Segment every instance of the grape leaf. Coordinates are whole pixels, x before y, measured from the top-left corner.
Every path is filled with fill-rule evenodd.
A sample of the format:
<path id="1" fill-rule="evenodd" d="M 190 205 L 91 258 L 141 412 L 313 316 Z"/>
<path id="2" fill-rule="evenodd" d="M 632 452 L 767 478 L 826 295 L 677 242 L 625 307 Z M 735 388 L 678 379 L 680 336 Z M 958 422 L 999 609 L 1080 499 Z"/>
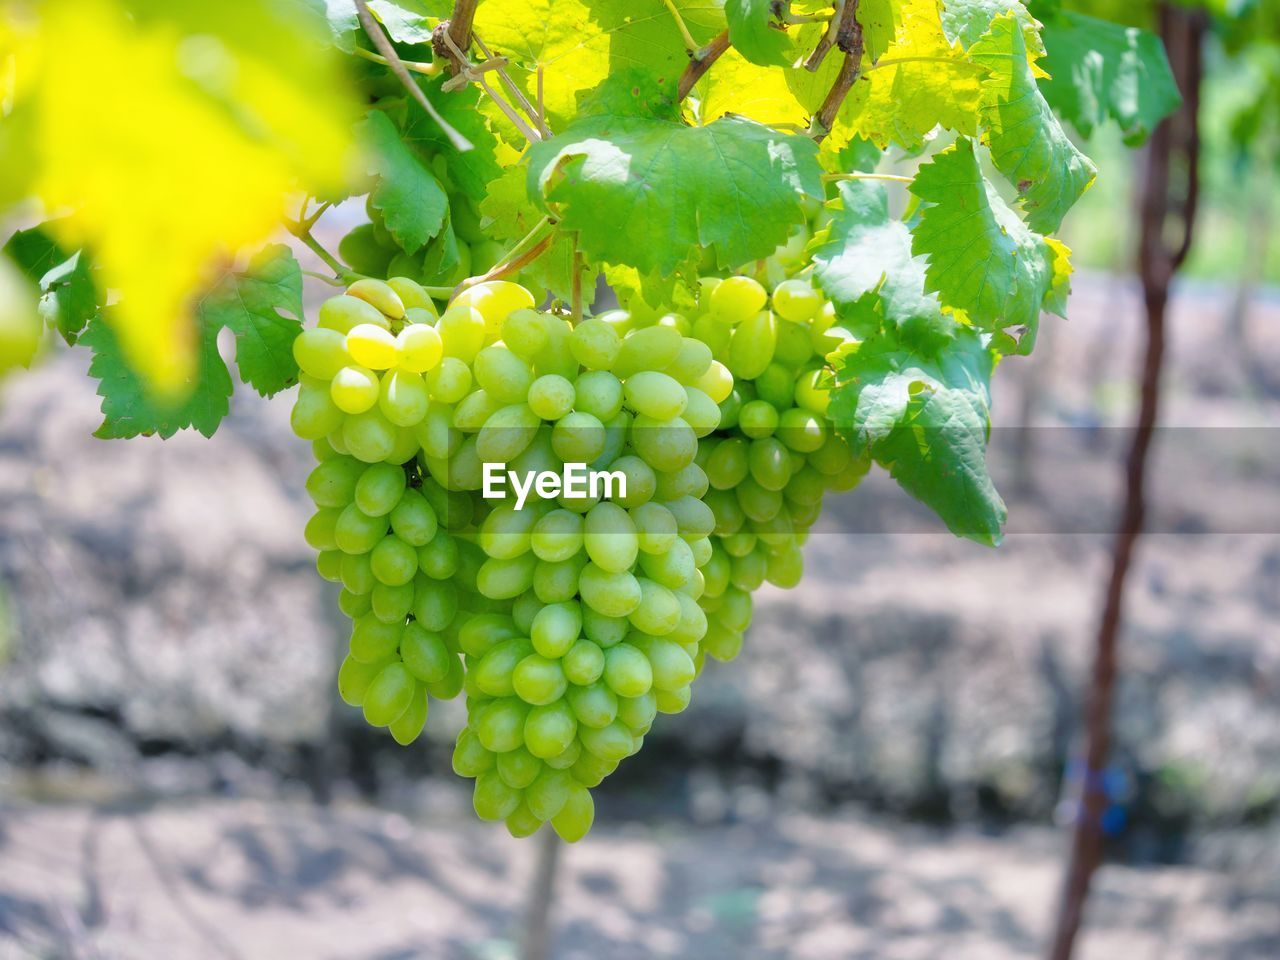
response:
<path id="1" fill-rule="evenodd" d="M 1073 145 L 1038 89 L 1021 28 L 1013 16 L 996 17 L 989 32 L 970 48 L 970 59 L 991 71 L 983 83 L 982 118 L 993 164 L 1016 187 L 1029 227 L 1041 233 L 1052 233 L 1060 227 L 1064 216 L 1096 179 L 1096 166 Z"/>
<path id="2" fill-rule="evenodd" d="M 355 5 L 351 0 L 325 0 L 325 14 L 331 32 L 334 45 L 340 50 L 346 53 L 353 53 L 357 45 L 357 32 L 361 29 Z"/>
<path id="3" fill-rule="evenodd" d="M 725 10 L 730 41 L 733 46 L 747 61 L 760 66 L 789 66 L 794 58 L 793 45 L 785 30 L 785 25 L 779 22 L 776 17 L 779 5 L 772 0 L 725 0 Z"/>
<path id="4" fill-rule="evenodd" d="M 873 62 L 879 60 L 891 46 L 898 34 L 899 17 L 902 0 L 861 0 L 856 13 L 857 19 L 863 28 L 864 48 L 867 57 Z"/>
<path id="5" fill-rule="evenodd" d="M 1047 55 L 1043 64 L 1049 76 L 1039 82 L 1046 101 L 1085 137 L 1109 120 L 1116 120 L 1128 145 L 1143 143 L 1162 119 L 1172 113 L 1182 101 L 1162 44 L 1153 33 L 1134 27 L 1127 27 L 1064 10 L 1045 24 L 1043 34 Z"/>
<path id="6" fill-rule="evenodd" d="M 912 254 L 910 233 L 905 224 L 890 217 L 887 193 L 882 184 L 861 180 L 838 183 L 837 196 L 825 206 L 830 219 L 809 244 L 816 282 L 835 304 L 841 320 L 865 322 L 870 312 L 915 352 L 933 354 L 954 336 L 954 321 L 943 316 L 938 298 L 925 290 L 925 259 Z"/>
<path id="7" fill-rule="evenodd" d="M 590 259 L 635 266 L 643 273 L 671 273 L 697 245 L 712 248 L 720 266 L 733 266 L 768 255 L 786 239 L 792 227 L 804 220 L 803 200 L 823 196 L 816 144 L 807 137 L 785 135 L 745 119 L 722 118 L 697 129 L 668 119 L 603 115 L 584 118 L 560 135 L 530 147 L 529 192 L 557 211 L 562 229 L 579 231 L 580 247 Z"/>
<path id="8" fill-rule="evenodd" d="M 889 335 L 864 342 L 857 349 L 834 357 L 836 385 L 832 390 L 829 417 L 859 455 L 865 451 L 888 471 L 904 490 L 934 510 L 953 533 L 992 546 L 1000 542 L 1008 511 L 991 481 L 985 460 L 990 424 L 990 379 L 997 357 L 976 331 L 962 327 L 940 355 L 926 361 Z"/>
<path id="9" fill-rule="evenodd" d="M 82 250 L 68 254 L 49 234 L 43 226 L 15 232 L 2 249 L 13 262 L 41 291 L 39 311 L 45 322 L 53 326 L 68 344 L 74 344 L 90 318 L 97 312 L 98 294 L 93 281 L 87 256 Z"/>
<path id="10" fill-rule="evenodd" d="M 357 127 L 358 138 L 366 150 L 368 170 L 378 177 L 371 194 L 372 205 L 383 214 L 387 231 L 410 256 L 424 247 L 442 228 L 448 209 L 448 196 L 434 175 L 419 157 L 403 140 L 391 119 L 381 110 L 371 110 Z"/>
<path id="11" fill-rule="evenodd" d="M 734 114 L 771 126 L 807 126 L 812 111 L 804 107 L 790 89 L 779 82 L 778 68 L 761 66 L 747 61 L 731 47 L 700 80 L 697 89 L 699 95 L 698 114 L 700 122 L 705 123 L 727 114 Z M 804 70 L 787 70 L 787 74 L 802 73 L 807 77 L 813 76 Z"/>
<path id="12" fill-rule="evenodd" d="M 432 26 L 428 21 L 448 17 L 453 5 L 439 0 L 369 0 L 368 4 L 370 11 L 381 23 L 395 42 L 407 44 L 422 44 L 431 42 Z"/>
<path id="13" fill-rule="evenodd" d="M 241 380 L 263 395 L 273 395 L 297 382 L 298 369 L 292 355 L 292 341 L 300 330 L 303 313 L 301 271 L 290 250 L 282 245 L 271 245 L 254 257 L 245 272 L 225 274 L 197 303 L 196 373 L 182 401 L 172 405 L 155 396 L 130 364 L 115 330 L 101 313 L 90 321 L 79 341 L 94 350 L 89 373 L 98 380 L 104 421 L 94 435 L 103 438 L 123 438 L 154 434 L 166 439 L 182 428 L 192 427 L 210 437 L 228 411 L 233 386 L 231 376 L 218 351 L 217 336 L 224 327 L 234 334 L 236 366 Z"/>
<path id="14" fill-rule="evenodd" d="M 973 326 L 997 333 L 996 347 L 1003 353 L 1014 353 L 1014 341 L 1003 332 L 1009 328 L 1023 328 L 1017 352 L 1029 352 L 1042 307 L 1058 305 L 1067 267 L 1064 258 L 1039 235 L 1031 231 L 1003 201 L 982 174 L 971 140 L 962 138 L 920 168 L 910 189 L 925 205 L 913 233 L 913 251 L 930 259 L 926 271 L 927 289 L 938 294 L 945 307 L 964 312 Z"/>
<path id="15" fill-rule="evenodd" d="M 458 151 L 435 120 L 415 101 L 407 101 L 407 115 L 404 125 L 404 141 L 428 153 L 444 155 L 449 176 L 460 190 L 478 205 L 486 196 L 489 183 L 502 173 L 503 165 L 498 158 L 500 144 L 478 107 L 482 92 L 474 85 L 446 93 L 440 90 L 444 77 L 429 81 L 419 81 L 420 88 L 448 123 L 472 143 L 473 148 L 465 153 Z"/>
<path id="16" fill-rule="evenodd" d="M 1028 49 L 1037 57 L 1043 56 L 1044 48 L 1039 38 L 1038 23 L 1021 0 L 946 0 L 941 15 L 941 22 L 948 38 L 959 43 L 968 50 L 991 28 L 992 23 L 997 17 L 1007 14 L 1014 16 L 1022 28 Z"/>
<path id="17" fill-rule="evenodd" d="M 899 36 L 876 65 L 867 65 L 846 101 L 832 135 L 843 143 L 853 132 L 883 147 L 893 142 L 908 149 L 920 147 L 926 137 L 937 125 L 967 135 L 976 134 L 984 69 L 968 61 L 962 48 L 946 39 L 939 17 L 938 0 L 903 0 L 900 10 L 901 26 Z"/>
<path id="18" fill-rule="evenodd" d="M 127 5 L 98 0 L 51 0 L 40 5 L 37 40 L 18 48 L 16 70 L 26 81 L 19 108 L 36 111 L 31 134 L 41 163 L 32 189 L 47 208 L 70 211 L 50 228 L 66 249 L 88 248 L 103 288 L 119 298 L 110 316 L 130 364 L 158 390 L 178 395 L 193 381 L 197 360 L 190 307 L 193 297 L 230 252 L 260 242 L 277 227 L 285 197 L 300 191 L 341 190 L 350 168 L 351 97 L 330 49 L 323 45 L 324 23 L 308 4 L 225 0 L 218 3 L 176 4 L 160 0 L 133 0 Z"/>

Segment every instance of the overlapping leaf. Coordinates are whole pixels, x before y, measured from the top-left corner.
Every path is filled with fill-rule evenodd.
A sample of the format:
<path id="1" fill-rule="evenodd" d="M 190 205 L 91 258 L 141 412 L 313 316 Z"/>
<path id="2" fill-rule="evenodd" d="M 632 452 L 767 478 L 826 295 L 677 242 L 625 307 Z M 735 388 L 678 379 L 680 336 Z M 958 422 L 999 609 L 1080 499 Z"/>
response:
<path id="1" fill-rule="evenodd" d="M 969 51 L 970 58 L 990 71 L 983 83 L 982 117 L 986 140 L 996 167 L 1016 188 L 1030 227 L 1043 234 L 1057 230 L 1067 212 L 1095 180 L 1097 169 L 1069 140 L 1037 86 L 1020 24 L 1011 14 L 995 18 L 990 29 Z"/>
<path id="2" fill-rule="evenodd" d="M 1049 76 L 1039 82 L 1047 102 L 1085 137 L 1109 120 L 1117 122 L 1128 144 L 1142 143 L 1161 120 L 1176 109 L 1181 101 L 1161 40 L 1150 32 L 1065 11 L 1046 22 L 1043 33 L 1047 55 L 1043 64 Z"/>
<path id="3" fill-rule="evenodd" d="M 18 268 L 40 291 L 39 312 L 44 321 L 58 331 L 69 344 L 74 344 L 88 321 L 97 311 L 99 297 L 91 275 L 87 255 L 82 251 L 67 253 L 42 226 L 16 232 L 5 245 L 4 251 Z"/>
<path id="4" fill-rule="evenodd" d="M 460 152 L 445 134 L 440 125 L 413 100 L 407 101 L 403 135 L 405 142 L 427 153 L 440 155 L 446 163 L 449 176 L 455 185 L 475 203 L 480 203 L 486 196 L 490 182 L 501 174 L 504 164 L 500 158 L 505 153 L 514 152 L 500 143 L 480 110 L 481 92 L 474 84 L 461 90 L 444 93 L 440 90 L 443 79 L 419 83 L 424 93 L 448 124 L 463 135 L 472 145 L 472 150 Z"/>
<path id="5" fill-rule="evenodd" d="M 600 115 L 586 118 L 551 140 L 533 145 L 530 151 L 530 191 L 556 209 L 563 230 L 578 231 L 581 248 L 590 259 L 634 266 L 644 273 L 668 274 L 687 258 L 691 246 L 710 247 L 721 266 L 732 266 L 769 255 L 804 218 L 803 199 L 823 195 L 815 143 L 806 137 L 787 135 L 746 120 L 724 117 L 704 127 L 691 128 L 671 118 Z"/>
<path id="6" fill-rule="evenodd" d="M 387 230 L 407 254 L 414 255 L 440 232 L 449 210 L 449 196 L 420 157 L 402 140 L 399 132 L 386 113 L 373 109 L 357 127 L 358 136 L 367 154 L 369 171 L 378 178 L 371 192 L 371 203 L 383 216 Z"/>
<path id="7" fill-rule="evenodd" d="M 292 341 L 302 327 L 301 270 L 287 247 L 276 245 L 264 249 L 243 273 L 226 273 L 196 305 L 198 365 L 181 402 L 170 405 L 157 400 L 130 364 L 115 330 L 100 314 L 90 321 L 80 340 L 94 351 L 89 374 L 99 380 L 104 422 L 95 435 L 105 438 L 124 438 L 142 435 L 159 435 L 164 439 L 189 426 L 210 437 L 228 411 L 233 379 L 219 353 L 216 339 L 221 329 L 231 330 L 235 343 L 235 363 L 241 379 L 263 395 L 271 395 L 295 383 L 299 372 L 292 356 Z"/>
<path id="8" fill-rule="evenodd" d="M 787 66 L 794 59 L 793 44 L 780 23 L 775 17 L 775 3 L 771 0 L 725 0 L 725 10 L 730 40 L 733 46 L 748 62 L 763 66 Z"/>
<path id="9" fill-rule="evenodd" d="M 1061 246 L 1053 247 L 1032 230 L 1006 205 L 982 174 L 971 140 L 961 139 L 920 168 L 910 189 L 925 205 L 913 233 L 913 251 L 929 259 L 926 275 L 928 289 L 938 294 L 943 306 L 965 313 L 973 326 L 999 334 L 997 346 L 1003 354 L 1014 351 L 1014 341 L 1003 332 L 1012 328 L 1021 338 L 1016 348 L 1025 353 L 1030 350 L 1042 308 L 1059 306 L 1069 269 Z"/>
<path id="10" fill-rule="evenodd" d="M 941 20 L 947 37 L 968 49 L 987 33 L 995 19 L 1003 15 L 1010 15 L 1015 17 L 1023 31 L 1027 47 L 1037 58 L 1045 53 L 1039 38 L 1038 23 L 1021 0 L 947 0 L 943 5 Z"/>
<path id="11" fill-rule="evenodd" d="M 962 326 L 940 354 L 926 360 L 891 335 L 875 338 L 835 357 L 836 381 L 828 415 L 858 453 L 866 451 L 909 493 L 934 510 L 954 533 L 992 546 L 999 542 L 1008 511 L 989 477 L 985 461 L 990 423 L 990 377 L 997 359 L 980 334 Z"/>

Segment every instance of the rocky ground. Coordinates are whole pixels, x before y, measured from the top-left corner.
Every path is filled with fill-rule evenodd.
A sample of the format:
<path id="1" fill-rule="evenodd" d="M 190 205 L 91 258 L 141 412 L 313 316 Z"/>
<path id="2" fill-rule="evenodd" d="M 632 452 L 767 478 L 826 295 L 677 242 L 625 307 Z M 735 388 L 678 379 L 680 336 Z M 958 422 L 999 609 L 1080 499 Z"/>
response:
<path id="1" fill-rule="evenodd" d="M 868 829 L 890 845 L 891 830 L 809 819 L 851 799 L 901 818 L 992 826 L 1052 820 L 1073 739 L 1108 542 L 1134 353 L 1134 303 L 1127 287 L 1097 278 L 1080 283 L 1070 323 L 1051 328 L 1037 357 L 1000 370 L 992 460 L 1013 517 L 1006 545 L 995 551 L 951 538 L 881 475 L 834 503 L 807 548 L 808 575 L 797 591 L 762 591 L 757 622 L 739 662 L 709 670 L 688 713 L 660 723 L 641 756 L 621 770 L 601 803 L 602 851 L 614 844 L 644 848 L 641 871 L 734 849 L 735 825 L 769 813 L 770 831 Z M 217 436 L 106 442 L 92 439 L 97 407 L 79 350 L 4 384 L 0 415 L 0 782 L 88 769 L 145 797 L 272 796 L 281 782 L 302 781 L 322 797 L 353 780 L 367 797 L 393 800 L 419 790 L 419 776 L 444 772 L 456 711 L 438 711 L 432 741 L 405 753 L 370 733 L 331 693 L 341 626 L 302 537 L 307 450 L 287 433 L 287 405 L 240 393 Z M 1193 861 L 1226 874 L 1174 871 L 1168 881 L 1189 901 L 1268 859 L 1280 795 L 1280 445 L 1274 437 L 1280 393 L 1258 371 L 1280 371 L 1280 341 L 1259 335 L 1280 321 L 1280 304 L 1265 300 L 1254 310 L 1247 358 L 1231 351 L 1226 311 L 1216 291 L 1188 289 L 1176 300 L 1168 404 L 1153 480 L 1152 528 L 1134 572 L 1119 698 L 1117 792 L 1129 819 L 1114 852 L 1132 864 Z M 8 811 L 0 868 L 25 845 L 76 848 L 94 812 L 77 807 Z M 187 808 L 184 802 L 113 826 L 158 819 L 199 834 L 260 816 L 312 822 L 330 814 L 229 805 Z M 959 835 L 936 848 L 967 850 L 970 886 L 995 882 L 977 867 L 984 857 L 1033 858 L 1023 843 Z M 485 834 L 453 827 L 423 837 L 424 850 L 475 840 Z M 765 869 L 771 841 L 766 836 L 724 870 Z M 1032 901 L 1043 911 L 1056 867 L 1046 853 Z M 648 849 L 626 823 L 679 838 Z M 0 898 L 0 931 L 26 910 Z M 1164 874 L 1118 871 L 1138 890 Z M 816 899 L 847 903 L 839 878 Z M 369 956 L 422 956 L 385 943 Z M 762 957 L 782 948 L 754 927 Z M 198 811 L 216 810 L 219 822 L 200 828 Z M 901 841 L 933 848 L 911 828 Z M 1037 913 L 1020 919 L 1038 936 Z"/>

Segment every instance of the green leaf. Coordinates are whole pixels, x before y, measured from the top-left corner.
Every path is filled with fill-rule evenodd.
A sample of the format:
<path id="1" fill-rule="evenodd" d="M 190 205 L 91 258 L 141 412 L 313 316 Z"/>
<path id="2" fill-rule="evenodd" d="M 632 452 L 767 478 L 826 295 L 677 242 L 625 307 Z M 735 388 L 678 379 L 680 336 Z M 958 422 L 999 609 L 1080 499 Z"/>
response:
<path id="1" fill-rule="evenodd" d="M 787 135 L 743 119 L 723 118 L 698 129 L 657 118 L 597 116 L 579 121 L 562 134 L 530 147 L 530 192 L 558 211 L 562 229 L 579 232 L 581 250 L 591 259 L 634 266 L 644 273 L 668 274 L 688 258 L 692 247 L 710 247 L 723 268 L 770 255 L 804 219 L 803 201 L 823 196 L 816 144 L 807 137 Z"/>
<path id="2" fill-rule="evenodd" d="M 439 233 L 448 210 L 448 196 L 426 164 L 401 138 L 396 126 L 386 114 L 378 110 L 371 110 L 357 127 L 357 135 L 368 153 L 369 170 L 379 178 L 371 193 L 372 206 L 383 214 L 387 229 L 400 246 L 412 256 Z"/>
<path id="3" fill-rule="evenodd" d="M 478 107 L 482 92 L 473 84 L 461 90 L 445 93 L 439 89 L 445 78 L 430 80 L 419 81 L 420 88 L 448 123 L 472 143 L 473 149 L 464 153 L 457 150 L 437 122 L 414 101 L 408 101 L 404 140 L 427 155 L 438 154 L 443 157 L 449 176 L 456 187 L 477 204 L 485 198 L 490 182 L 503 172 L 497 157 L 498 140 Z"/>
<path id="4" fill-rule="evenodd" d="M 991 27 L 993 21 L 998 17 L 1007 14 L 1014 16 L 1024 31 L 1028 48 L 1037 56 L 1044 54 L 1043 47 L 1039 40 L 1038 23 L 1021 0 L 946 0 L 941 16 L 942 25 L 949 39 L 960 43 L 966 50 L 974 45 Z"/>
<path id="5" fill-rule="evenodd" d="M 334 46 L 346 53 L 353 53 L 357 45 L 357 33 L 361 30 L 355 4 L 350 0 L 325 0 L 325 14 L 332 36 Z"/>
<path id="6" fill-rule="evenodd" d="M 1176 109 L 1182 101 L 1162 44 L 1153 33 L 1134 27 L 1126 27 L 1072 12 L 1065 11 L 1045 24 L 1043 35 L 1047 54 L 1043 66 L 1050 76 L 1039 83 L 1047 102 L 1086 138 L 1110 119 L 1118 124 L 1128 145 L 1141 144 L 1162 120 Z"/>
<path id="7" fill-rule="evenodd" d="M 785 25 L 778 20 L 776 16 L 779 5 L 772 0 L 725 0 L 725 11 L 731 45 L 748 61 L 761 66 L 789 66 L 794 58 L 793 45 L 785 30 Z"/>
<path id="8" fill-rule="evenodd" d="M 1008 512 L 989 476 L 985 460 L 990 424 L 990 379 L 997 357 L 976 332 L 962 328 L 939 356 L 926 361 L 890 336 L 867 341 L 858 349 L 836 359 L 836 381 L 828 414 L 859 455 L 867 451 L 905 490 L 935 511 L 953 533 L 991 546 L 999 543 Z"/>
<path id="9" fill-rule="evenodd" d="M 969 136 L 977 133 L 983 68 L 968 61 L 962 48 L 946 39 L 939 17 L 938 0 L 901 0 L 899 38 L 888 49 L 878 65 L 867 65 L 843 107 L 832 134 L 843 142 L 852 132 L 872 141 L 882 148 L 892 143 L 911 149 L 921 147 L 937 125 Z"/>
<path id="10" fill-rule="evenodd" d="M 422 44 L 431 42 L 432 26 L 429 21 L 448 16 L 453 5 L 441 2 L 427 2 L 423 0 L 369 0 L 369 9 L 385 28 L 395 42 L 406 44 Z"/>
<path id="11" fill-rule="evenodd" d="M 88 321 L 97 312 L 98 296 L 91 274 L 87 257 L 82 250 L 69 254 L 39 225 L 30 229 L 15 232 L 6 244 L 3 250 L 28 279 L 38 286 L 41 292 L 39 311 L 45 322 L 58 330 L 68 344 L 74 344 Z"/>
<path id="12" fill-rule="evenodd" d="M 926 204 L 913 231 L 913 252 L 929 258 L 926 274 L 927 289 L 938 294 L 945 308 L 964 312 L 975 327 L 997 333 L 996 347 L 1003 353 L 1014 352 L 1016 342 L 1003 331 L 1012 328 L 1021 335 L 1018 352 L 1030 352 L 1042 307 L 1057 305 L 1066 267 L 1064 258 L 1039 235 L 1031 231 L 1005 203 L 982 174 L 971 140 L 963 138 L 920 168 L 909 190 Z"/>
<path id="13" fill-rule="evenodd" d="M 1029 225 L 1041 234 L 1056 232 L 1066 214 L 1096 179 L 1096 166 L 1073 145 L 1038 89 L 1021 26 L 1012 15 L 994 19 L 990 31 L 969 50 L 971 59 L 991 71 L 983 83 L 982 116 L 993 164 L 1016 188 Z"/>
<path id="14" fill-rule="evenodd" d="M 210 437 L 228 411 L 233 381 L 217 347 L 218 332 L 225 327 L 234 334 L 236 366 L 241 379 L 263 395 L 271 395 L 296 383 L 298 370 L 292 356 L 292 341 L 302 327 L 301 270 L 287 247 L 275 244 L 258 253 L 244 273 L 228 273 L 197 303 L 197 373 L 183 402 L 175 406 L 166 405 L 148 391 L 144 382 L 127 362 L 116 333 L 100 313 L 90 321 L 79 341 L 93 350 L 89 373 L 98 380 L 104 421 L 94 435 L 103 438 L 125 438 L 143 435 L 170 436 L 189 426 Z"/>
<path id="15" fill-rule="evenodd" d="M 863 29 L 865 52 L 872 62 L 880 59 L 894 42 L 898 28 L 900 0 L 861 0 L 858 6 L 856 16 Z M 840 57 L 838 51 L 831 55 Z"/>
<path id="16" fill-rule="evenodd" d="M 918 352 L 932 354 L 954 337 L 955 322 L 943 316 L 938 298 L 925 290 L 926 259 L 912 254 L 910 233 L 905 224 L 890 217 L 887 193 L 882 184 L 863 180 L 838 183 L 837 197 L 827 203 L 828 221 L 810 244 L 816 282 L 837 307 L 838 316 L 845 321 L 882 321 L 885 327 Z"/>

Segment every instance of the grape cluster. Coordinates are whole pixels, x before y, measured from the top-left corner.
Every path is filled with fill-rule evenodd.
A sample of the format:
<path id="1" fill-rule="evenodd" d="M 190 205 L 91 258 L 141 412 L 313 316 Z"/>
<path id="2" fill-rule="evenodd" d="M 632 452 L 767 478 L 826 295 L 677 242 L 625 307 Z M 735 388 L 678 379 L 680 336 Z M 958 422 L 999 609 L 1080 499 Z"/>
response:
<path id="1" fill-rule="evenodd" d="M 721 427 L 703 442 L 698 455 L 711 487 L 705 498 L 716 519 L 713 555 L 704 572 L 705 588 L 700 602 L 710 621 L 703 648 L 718 659 L 730 660 L 739 652 L 752 615 L 752 592 L 766 581 L 781 587 L 795 587 L 804 571 L 801 547 L 819 514 L 826 490 L 851 490 L 868 471 L 869 460 L 854 457 L 847 441 L 832 429 L 827 417 L 829 394 L 825 357 L 841 340 L 829 332 L 836 321 L 832 306 L 804 279 L 788 279 L 777 284 L 771 294 L 750 276 L 705 279 L 692 331 L 734 375 L 734 389 L 721 404 Z"/>

